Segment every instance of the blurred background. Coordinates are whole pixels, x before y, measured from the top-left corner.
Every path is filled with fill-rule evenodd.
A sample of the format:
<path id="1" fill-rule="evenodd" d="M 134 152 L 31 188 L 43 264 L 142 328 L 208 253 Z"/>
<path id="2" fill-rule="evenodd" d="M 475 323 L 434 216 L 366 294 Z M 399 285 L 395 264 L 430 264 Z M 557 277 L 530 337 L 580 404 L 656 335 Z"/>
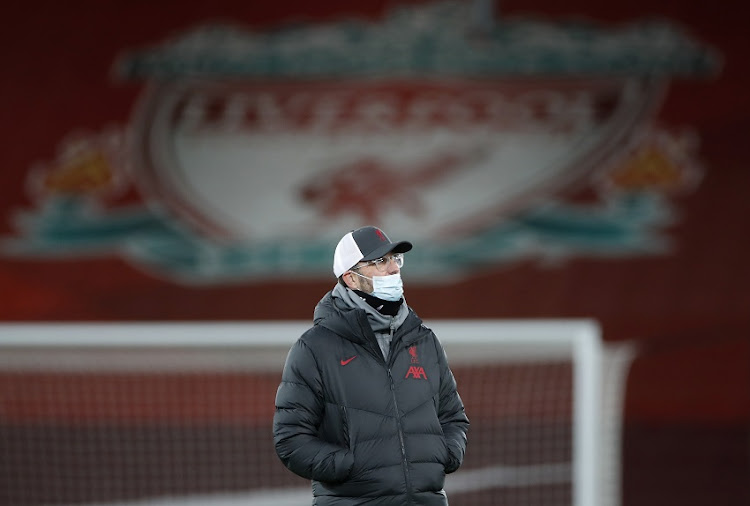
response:
<path id="1" fill-rule="evenodd" d="M 422 2 L 380 0 L 264 3 L 227 0 L 148 3 L 76 0 L 12 5 L 1 35 L 0 131 L 3 141 L 0 213 L 0 321 L 9 322 L 263 321 L 311 319 L 314 305 L 332 286 L 331 253 L 341 234 L 364 224 L 378 224 L 394 239 L 410 239 L 415 245 L 404 266 L 407 302 L 425 319 L 594 318 L 606 343 L 635 342 L 638 351 L 627 376 L 623 413 L 622 505 L 750 504 L 750 269 L 744 255 L 750 244 L 749 99 L 748 6 L 735 0 L 720 5 L 666 0 L 593 2 L 585 0 Z"/>

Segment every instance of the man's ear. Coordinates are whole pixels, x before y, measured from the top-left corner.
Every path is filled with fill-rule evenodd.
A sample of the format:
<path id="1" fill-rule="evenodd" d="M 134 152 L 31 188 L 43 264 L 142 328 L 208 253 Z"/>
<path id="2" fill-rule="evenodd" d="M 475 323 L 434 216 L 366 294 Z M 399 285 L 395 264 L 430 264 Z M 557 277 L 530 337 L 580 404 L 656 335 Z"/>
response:
<path id="1" fill-rule="evenodd" d="M 347 287 L 351 289 L 355 289 L 357 288 L 354 279 L 354 275 L 352 271 L 346 271 L 342 276 L 342 278 Z"/>

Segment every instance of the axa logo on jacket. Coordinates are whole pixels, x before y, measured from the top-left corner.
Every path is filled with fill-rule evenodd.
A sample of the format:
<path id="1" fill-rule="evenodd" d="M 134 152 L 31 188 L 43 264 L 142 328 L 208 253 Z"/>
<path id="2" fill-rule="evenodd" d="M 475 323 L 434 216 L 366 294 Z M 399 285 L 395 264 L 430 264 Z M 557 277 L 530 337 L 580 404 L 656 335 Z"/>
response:
<path id="1" fill-rule="evenodd" d="M 422 366 L 410 366 L 406 374 L 405 379 L 411 378 L 418 379 L 427 379 L 426 372 Z"/>

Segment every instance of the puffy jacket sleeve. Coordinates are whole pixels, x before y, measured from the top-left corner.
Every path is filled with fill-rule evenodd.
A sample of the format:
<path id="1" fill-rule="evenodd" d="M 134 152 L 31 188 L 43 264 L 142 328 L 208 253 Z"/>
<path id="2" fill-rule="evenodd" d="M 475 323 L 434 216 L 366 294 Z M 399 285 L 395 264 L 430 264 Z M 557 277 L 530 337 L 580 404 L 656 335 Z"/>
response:
<path id="1" fill-rule="evenodd" d="M 466 449 L 469 421 L 465 411 L 464 406 L 457 389 L 457 384 L 450 368 L 444 350 L 438 341 L 437 343 L 441 373 L 438 416 L 447 445 L 451 462 L 445 469 L 446 473 L 451 473 L 457 470 L 462 464 Z"/>
<path id="2" fill-rule="evenodd" d="M 324 441 L 318 437 L 318 430 L 323 416 L 324 402 L 321 376 L 311 349 L 300 339 L 293 345 L 288 354 L 276 396 L 273 429 L 275 449 L 282 462 L 294 473 L 304 478 L 333 483 L 342 481 L 349 475 L 353 462 L 353 456 L 348 449 Z"/>

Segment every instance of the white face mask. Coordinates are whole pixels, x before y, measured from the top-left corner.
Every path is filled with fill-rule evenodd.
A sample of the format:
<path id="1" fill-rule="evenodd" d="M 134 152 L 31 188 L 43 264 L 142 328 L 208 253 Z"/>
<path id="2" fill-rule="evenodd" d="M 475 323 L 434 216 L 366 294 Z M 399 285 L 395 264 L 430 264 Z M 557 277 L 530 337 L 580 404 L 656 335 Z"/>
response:
<path id="1" fill-rule="evenodd" d="M 373 290 L 371 295 L 380 299 L 388 301 L 397 301 L 403 297 L 403 283 L 399 272 L 392 275 L 368 277 L 360 274 L 355 271 L 350 271 L 362 277 L 371 280 L 373 285 Z"/>

